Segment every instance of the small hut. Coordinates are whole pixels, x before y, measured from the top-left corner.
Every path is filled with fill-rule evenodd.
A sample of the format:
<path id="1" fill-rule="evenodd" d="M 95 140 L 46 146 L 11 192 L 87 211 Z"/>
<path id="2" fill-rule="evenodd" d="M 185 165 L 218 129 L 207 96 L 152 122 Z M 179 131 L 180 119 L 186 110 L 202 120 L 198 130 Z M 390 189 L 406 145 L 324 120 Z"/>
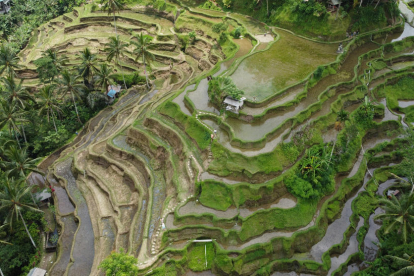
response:
<path id="1" fill-rule="evenodd" d="M 107 95 L 110 99 L 114 99 L 118 97 L 119 95 L 120 90 L 121 92 L 121 85 L 109 85 L 108 87 L 108 91 Z"/>
<path id="2" fill-rule="evenodd" d="M 9 12 L 11 7 L 10 4 L 10 0 L 0 0 L 0 14 L 4 14 Z"/>
<path id="3" fill-rule="evenodd" d="M 242 109 L 242 108 L 244 104 L 245 97 L 243 97 L 239 100 L 233 99 L 234 98 L 227 96 L 229 97 L 226 97 L 223 103 L 226 105 L 226 110 L 234 113 L 238 114 L 240 109 Z"/>
<path id="4" fill-rule="evenodd" d="M 338 10 L 336 9 L 339 9 L 341 4 L 341 0 L 332 0 L 328 2 L 328 11 L 330 12 L 334 12 Z"/>
<path id="5" fill-rule="evenodd" d="M 53 203 L 53 199 L 51 193 L 48 189 L 43 189 L 43 190 L 35 194 L 37 200 L 39 201 L 41 206 L 44 205 L 46 205 L 48 203 Z"/>

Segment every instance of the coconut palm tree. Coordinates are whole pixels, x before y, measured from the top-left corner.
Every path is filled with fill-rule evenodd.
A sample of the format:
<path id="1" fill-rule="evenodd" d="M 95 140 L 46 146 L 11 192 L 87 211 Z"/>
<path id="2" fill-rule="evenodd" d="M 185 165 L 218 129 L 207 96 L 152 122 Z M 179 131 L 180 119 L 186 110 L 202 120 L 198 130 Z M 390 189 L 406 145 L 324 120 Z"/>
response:
<path id="1" fill-rule="evenodd" d="M 123 42 L 119 39 L 119 35 L 115 37 L 111 37 L 110 36 L 109 41 L 110 42 L 105 45 L 104 51 L 108 53 L 107 60 L 107 61 L 111 62 L 113 58 L 114 60 L 115 58 L 115 64 L 116 66 L 117 64 L 121 71 L 123 78 L 125 89 L 127 89 L 124 74 L 121 67 L 119 65 L 119 61 L 120 57 L 124 56 L 126 51 L 126 47 L 128 47 L 128 44 Z"/>
<path id="2" fill-rule="evenodd" d="M 116 20 L 115 13 L 118 12 L 118 13 L 124 8 L 125 4 L 120 0 L 101 0 L 101 4 L 103 4 L 102 9 L 103 10 L 108 12 L 108 15 L 113 14 L 114 20 L 115 32 L 117 35 Z"/>
<path id="3" fill-rule="evenodd" d="M 64 55 L 58 55 L 58 52 L 54 49 L 51 48 L 43 52 L 42 57 L 46 57 L 50 59 L 54 65 L 56 69 L 59 73 L 61 72 L 68 61 L 68 58 Z"/>
<path id="4" fill-rule="evenodd" d="M 57 129 L 55 121 L 56 115 L 57 114 L 62 114 L 63 112 L 61 108 L 60 109 L 59 104 L 57 100 L 54 95 L 55 87 L 54 85 L 47 85 L 43 87 L 42 87 L 39 92 L 38 91 L 37 96 L 38 116 L 41 116 L 46 115 L 47 121 L 50 122 L 50 118 L 52 118 L 53 123 L 56 133 L 58 132 Z"/>
<path id="5" fill-rule="evenodd" d="M 77 116 L 79 122 L 82 123 L 80 119 L 77 107 L 75 98 L 80 99 L 81 99 L 81 95 L 85 89 L 86 87 L 78 81 L 81 76 L 77 75 L 76 76 L 70 73 L 66 70 L 64 70 L 61 74 L 61 78 L 58 79 L 57 82 L 60 87 L 60 90 L 64 97 L 69 92 L 71 96 L 75 107 L 75 109 Z"/>
<path id="6" fill-rule="evenodd" d="M 387 255 L 386 258 L 393 262 L 393 264 L 397 266 L 402 268 L 396 272 L 390 275 L 391 276 L 401 276 L 405 275 L 407 276 L 414 275 L 414 255 L 409 256 L 408 254 L 404 254 L 402 258 L 394 256 Z"/>
<path id="7" fill-rule="evenodd" d="M 28 196 L 31 192 L 32 187 L 27 185 L 24 178 L 14 179 L 13 177 L 9 177 L 6 173 L 6 179 L 0 187 L 0 211 L 6 211 L 7 215 L 5 220 L 10 226 L 11 231 L 13 231 L 13 220 L 15 219 L 19 220 L 19 216 L 22 221 L 25 229 L 34 247 L 36 248 L 36 245 L 27 227 L 24 219 L 22 215 L 22 211 L 26 210 L 38 212 L 43 212 L 40 210 L 35 208 L 31 203 L 27 203 Z"/>
<path id="8" fill-rule="evenodd" d="M 18 64 L 19 60 L 19 59 L 13 51 L 9 47 L 4 44 L 2 44 L 0 48 L 0 75 L 1 75 L 5 72 L 9 75 L 15 75 L 15 70 L 20 68 L 22 67 Z"/>
<path id="9" fill-rule="evenodd" d="M 385 213 L 380 214 L 375 217 L 375 219 L 380 219 L 385 221 L 389 221 L 390 224 L 387 226 L 384 232 L 386 234 L 398 228 L 398 230 L 401 234 L 405 244 L 407 241 L 407 237 L 408 231 L 414 231 L 414 195 L 412 194 L 409 195 L 403 194 L 399 200 L 394 196 L 391 197 L 391 199 L 383 198 L 379 199 L 378 202 L 382 207 L 385 211 Z"/>
<path id="10" fill-rule="evenodd" d="M 150 42 L 151 40 L 148 36 L 144 36 L 142 32 L 140 35 L 136 36 L 137 40 L 138 41 L 131 41 L 131 45 L 132 45 L 136 46 L 133 52 L 136 56 L 135 62 L 136 61 L 142 57 L 142 59 L 144 66 L 144 70 L 146 78 L 146 82 L 149 89 L 148 74 L 147 76 L 146 63 L 147 65 L 147 62 L 150 67 L 150 62 L 154 61 L 155 57 L 149 50 L 151 46 Z"/>
<path id="11" fill-rule="evenodd" d="M 109 86 L 112 82 L 111 76 L 112 72 L 112 69 L 105 63 L 103 64 L 101 64 L 99 69 L 95 77 L 95 82 L 101 87 L 103 91 L 109 92 L 108 89 Z"/>
<path id="12" fill-rule="evenodd" d="M 19 126 L 19 125 L 24 123 L 29 122 L 25 117 L 26 113 L 19 108 L 16 103 L 12 103 L 10 104 L 4 100 L 0 100 L 0 129 L 2 129 L 6 126 L 8 127 L 10 135 L 14 130 L 14 133 L 16 140 L 20 148 L 20 144 L 19 141 L 17 137 L 17 133 L 20 133 Z"/>
<path id="13" fill-rule="evenodd" d="M 89 84 L 89 82 L 92 78 L 93 80 L 93 76 L 98 69 L 97 66 L 97 58 L 96 54 L 92 54 L 88 47 L 87 47 L 77 56 L 81 58 L 81 63 L 78 67 L 79 73 L 84 79 L 84 81 L 85 85 L 87 80 Z"/>
<path id="14" fill-rule="evenodd" d="M 11 75 L 5 78 L 2 78 L 3 90 L 1 94 L 6 101 L 10 104 L 14 102 L 22 109 L 25 109 L 26 107 L 27 102 L 32 101 L 30 102 L 35 102 L 34 98 L 33 98 L 27 90 L 27 88 L 22 86 L 23 80 L 22 78 L 18 84 L 16 83 L 13 75 Z"/>
<path id="15" fill-rule="evenodd" d="M 40 161 L 40 158 L 33 159 L 29 157 L 27 152 L 27 148 L 19 149 L 12 145 L 7 149 L 5 151 L 5 155 L 9 161 L 3 160 L 1 164 L 4 169 L 6 169 L 9 175 L 13 176 L 26 178 L 28 172 L 35 172 L 43 175 L 43 172 L 39 171 L 36 164 Z"/>

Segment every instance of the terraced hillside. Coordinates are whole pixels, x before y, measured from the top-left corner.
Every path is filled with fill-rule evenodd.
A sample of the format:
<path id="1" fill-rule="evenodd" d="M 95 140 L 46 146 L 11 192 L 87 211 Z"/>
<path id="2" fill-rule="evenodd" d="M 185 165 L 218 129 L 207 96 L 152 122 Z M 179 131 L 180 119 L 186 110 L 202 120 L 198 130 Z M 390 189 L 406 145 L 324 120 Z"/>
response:
<path id="1" fill-rule="evenodd" d="M 122 248 L 136 257 L 140 275 L 348 275 L 363 268 L 375 258 L 377 250 L 371 243 L 378 241 L 374 233 L 379 227 L 373 219 L 374 208 L 365 204 L 390 187 L 395 182 L 387 172 L 395 170 L 401 161 L 400 147 L 407 142 L 402 134 L 414 121 L 412 109 L 413 93 L 393 94 L 393 89 L 414 78 L 414 38 L 409 36 L 414 28 L 402 19 L 395 25 L 342 41 L 344 53 L 337 53 L 338 42 L 329 43 L 306 39 L 288 31 L 271 26 L 267 35 L 265 25 L 242 15 L 186 7 L 168 2 L 163 10 L 135 5 L 116 15 L 118 36 L 126 42 L 141 32 L 153 37 L 153 52 L 157 59 L 152 66 L 151 90 L 144 86 L 131 88 L 113 105 L 105 109 L 88 122 L 75 140 L 43 161 L 40 167 L 47 171 L 47 178 L 54 188 L 61 233 L 57 260 L 48 275 L 105 275 L 98 265 L 113 251 Z M 25 83 L 35 86 L 38 82 L 33 62 L 49 47 L 65 54 L 76 64 L 76 55 L 87 45 L 104 60 L 102 49 L 114 33 L 113 18 L 87 5 L 40 27 L 21 56 L 26 69 L 20 71 L 19 76 L 30 79 Z M 209 102 L 207 75 L 215 78 L 227 76 L 246 94 L 245 106 L 236 116 Z M 315 195 L 303 194 L 298 187 L 303 182 L 298 176 L 315 148 L 329 156 L 330 174 Z M 245 35 L 240 39 L 224 38 L 210 29 L 224 20 L 231 28 L 244 27 Z M 119 72 L 143 71 L 143 64 L 128 54 L 120 60 Z M 195 42 L 184 48 L 181 37 L 193 31 L 197 34 Z M 360 115 L 369 103 L 374 118 L 362 119 Z M 349 113 L 349 120 L 341 122 L 337 118 L 342 109 Z"/>

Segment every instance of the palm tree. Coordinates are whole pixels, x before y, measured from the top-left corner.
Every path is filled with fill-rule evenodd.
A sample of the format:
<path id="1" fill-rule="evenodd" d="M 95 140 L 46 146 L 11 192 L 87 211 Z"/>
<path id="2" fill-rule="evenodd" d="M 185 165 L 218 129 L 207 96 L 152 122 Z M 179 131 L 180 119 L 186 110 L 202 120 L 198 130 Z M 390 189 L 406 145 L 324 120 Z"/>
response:
<path id="1" fill-rule="evenodd" d="M 9 161 L 3 160 L 2 167 L 6 169 L 10 176 L 22 177 L 25 179 L 28 172 L 35 172 L 43 175 L 43 172 L 39 171 L 36 164 L 40 161 L 40 158 L 33 159 L 29 157 L 27 152 L 27 148 L 19 149 L 13 145 L 8 148 L 10 149 L 5 150 L 5 154 Z"/>
<path id="2" fill-rule="evenodd" d="M 144 36 L 142 32 L 140 35 L 136 36 L 137 40 L 138 41 L 131 41 L 131 45 L 133 45 L 136 47 L 133 52 L 136 56 L 136 57 L 135 61 L 137 61 L 141 56 L 143 61 L 144 66 L 144 70 L 146 78 L 146 82 L 149 89 L 148 77 L 146 69 L 146 64 L 147 62 L 150 66 L 150 62 L 155 60 L 155 56 L 150 52 L 149 51 L 150 46 L 151 48 L 150 41 L 151 41 L 149 37 L 145 36 Z"/>
<path id="3" fill-rule="evenodd" d="M 25 199 L 31 192 L 32 187 L 26 185 L 24 178 L 20 178 L 16 180 L 12 177 L 10 178 L 6 174 L 6 179 L 3 184 L 0 188 L 0 211 L 6 210 L 7 214 L 5 222 L 9 224 L 12 231 L 13 231 L 13 219 L 15 218 L 18 220 L 20 216 L 26 231 L 34 247 L 36 248 L 36 244 L 34 243 L 33 239 L 28 230 L 25 222 L 21 212 L 24 210 L 28 210 L 38 212 L 42 212 L 41 210 L 34 208 L 32 204 L 28 203 Z"/>
<path id="4" fill-rule="evenodd" d="M 95 77 L 95 80 L 98 85 L 101 86 L 102 90 L 107 92 L 108 94 L 108 87 L 112 82 L 111 76 L 112 72 L 112 69 L 105 63 L 100 65 L 100 68 L 97 73 Z"/>
<path id="5" fill-rule="evenodd" d="M 384 231 L 385 235 L 394 230 L 398 227 L 398 231 L 402 233 L 403 242 L 406 243 L 407 241 L 407 231 L 414 231 L 414 194 L 409 195 L 402 195 L 399 200 L 394 196 L 391 197 L 391 199 L 383 198 L 379 199 L 378 203 L 382 205 L 385 212 L 376 216 L 375 219 L 381 219 L 385 221 L 390 221 L 390 223 Z"/>
<path id="6" fill-rule="evenodd" d="M 101 4 L 103 4 L 102 9 L 103 10 L 108 12 L 108 15 L 113 14 L 114 20 L 115 32 L 117 35 L 116 20 L 115 13 L 118 12 L 118 13 L 123 9 L 125 4 L 120 0 L 101 0 Z"/>
<path id="7" fill-rule="evenodd" d="M 79 74 L 84 78 L 84 82 L 88 81 L 93 78 L 94 73 L 98 70 L 96 66 L 97 61 L 97 57 L 96 54 L 92 54 L 88 47 L 87 47 L 77 56 L 79 56 L 81 60 L 81 64 L 78 66 Z"/>
<path id="8" fill-rule="evenodd" d="M 10 135 L 14 130 L 14 132 L 15 138 L 18 143 L 20 148 L 20 144 L 19 141 L 17 137 L 17 133 L 21 133 L 20 132 L 18 125 L 21 124 L 28 122 L 28 121 L 25 117 L 24 119 L 25 112 L 20 109 L 15 102 L 10 104 L 3 100 L 0 100 L 0 129 L 2 129 L 6 126 L 8 127 Z"/>
<path id="9" fill-rule="evenodd" d="M 7 77 L 2 79 L 3 86 L 3 90 L 1 94 L 2 94 L 3 98 L 7 100 L 9 104 L 10 104 L 14 102 L 22 109 L 26 109 L 26 104 L 29 100 L 30 101 L 34 102 L 35 101 L 33 97 L 28 92 L 26 87 L 22 87 L 22 84 L 23 80 L 22 78 L 18 84 L 15 83 L 14 77 L 15 76 L 11 75 Z"/>
<path id="10" fill-rule="evenodd" d="M 51 59 L 51 60 L 55 67 L 58 72 L 61 72 L 68 61 L 68 59 L 67 57 L 63 55 L 59 56 L 57 51 L 54 49 L 51 48 L 43 52 L 42 56 Z"/>
<path id="11" fill-rule="evenodd" d="M 412 259 L 414 255 L 410 256 L 408 254 L 404 254 L 402 258 L 394 256 L 387 255 L 386 258 L 392 261 L 397 266 L 402 268 L 396 272 L 390 275 L 391 276 L 399 276 L 408 275 L 406 276 L 414 275 L 414 262 Z"/>
<path id="12" fill-rule="evenodd" d="M 119 35 L 115 37 L 110 37 L 109 39 L 109 43 L 107 43 L 105 48 L 104 51 L 108 53 L 107 60 L 107 61 L 111 62 L 115 57 L 115 64 L 116 66 L 117 64 L 121 71 L 123 78 L 125 89 L 127 89 L 127 87 L 125 81 L 124 74 L 121 67 L 119 65 L 119 61 L 120 57 L 124 56 L 125 52 L 126 52 L 126 48 L 128 44 L 123 42 L 119 39 Z"/>
<path id="13" fill-rule="evenodd" d="M 0 75 L 1 75 L 5 72 L 9 75 L 15 75 L 15 70 L 20 68 L 22 67 L 18 64 L 19 60 L 19 59 L 13 51 L 9 47 L 4 44 L 2 44 L 0 48 Z"/>
<path id="14" fill-rule="evenodd" d="M 60 90 L 63 94 L 64 97 L 67 93 L 70 93 L 75 107 L 75 109 L 77 116 L 79 122 L 82 123 L 80 119 L 76 103 L 75 98 L 81 99 L 80 95 L 82 94 L 85 87 L 83 84 L 79 83 L 79 78 L 82 76 L 76 75 L 78 76 L 73 75 L 66 70 L 64 70 L 61 74 L 61 78 L 57 80 L 57 81 L 60 86 Z"/>
<path id="15" fill-rule="evenodd" d="M 59 104 L 54 95 L 55 85 L 47 85 L 43 87 L 42 87 L 38 93 L 37 92 L 38 116 L 46 115 L 48 123 L 49 121 L 50 123 L 50 118 L 52 118 L 53 123 L 56 133 L 58 132 L 57 129 L 55 121 L 55 117 L 56 117 L 55 113 L 60 114 L 64 113 L 60 107 L 59 108 Z"/>

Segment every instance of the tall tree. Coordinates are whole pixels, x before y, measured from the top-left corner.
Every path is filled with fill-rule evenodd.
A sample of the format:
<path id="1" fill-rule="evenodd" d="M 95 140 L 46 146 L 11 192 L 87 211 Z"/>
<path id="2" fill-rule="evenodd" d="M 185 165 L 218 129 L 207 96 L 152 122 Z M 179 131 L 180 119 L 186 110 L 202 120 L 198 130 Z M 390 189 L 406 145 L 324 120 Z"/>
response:
<path id="1" fill-rule="evenodd" d="M 115 30 L 116 35 L 117 33 L 116 20 L 115 13 L 118 12 L 118 13 L 124 8 L 125 4 L 123 0 L 101 0 L 101 4 L 103 4 L 102 9 L 103 10 L 108 12 L 108 15 L 113 14 Z"/>
<path id="2" fill-rule="evenodd" d="M 93 80 L 93 76 L 96 72 L 98 70 L 97 65 L 97 58 L 96 54 L 92 54 L 88 47 L 87 47 L 77 56 L 81 58 L 81 63 L 78 67 L 79 73 L 84 79 L 84 83 L 86 84 L 86 80 L 89 84 L 91 79 L 92 80 Z"/>
<path id="3" fill-rule="evenodd" d="M 99 69 L 95 77 L 95 82 L 101 87 L 104 92 L 105 90 L 107 94 L 109 92 L 108 87 L 112 82 L 111 76 L 112 72 L 112 69 L 105 63 L 103 64 L 101 64 Z"/>
<path id="4" fill-rule="evenodd" d="M 15 75 L 15 70 L 20 68 L 22 67 L 18 64 L 19 60 L 19 59 L 16 55 L 11 49 L 11 48 L 7 46 L 3 43 L 0 48 L 0 75 L 4 74 L 5 73 L 9 75 Z"/>
<path id="5" fill-rule="evenodd" d="M 3 89 L 2 93 L 1 93 L 3 97 L 9 104 L 16 103 L 21 109 L 25 109 L 28 102 L 35 102 L 34 98 L 31 96 L 27 89 L 27 88 L 22 86 L 23 79 L 18 83 L 16 83 L 13 75 L 11 75 L 5 78 L 2 78 Z"/>
<path id="6" fill-rule="evenodd" d="M 147 65 L 147 62 L 150 67 L 150 62 L 155 61 L 155 56 L 148 50 L 150 49 L 152 45 L 150 43 L 151 39 L 149 37 L 145 36 L 144 36 L 142 32 L 140 35 L 136 36 L 137 40 L 138 41 L 131 41 L 131 45 L 132 45 L 136 46 L 133 52 L 136 56 L 135 62 L 136 61 L 142 57 L 142 59 L 144 66 L 144 70 L 146 78 L 146 82 L 149 89 L 148 74 L 147 76 L 146 63 Z"/>
<path id="7" fill-rule="evenodd" d="M 71 95 L 74 105 L 77 116 L 79 122 L 82 123 L 80 118 L 79 115 L 77 107 L 75 98 L 76 98 L 80 100 L 81 99 L 81 95 L 84 91 L 86 87 L 78 81 L 81 76 L 77 75 L 76 76 L 70 73 L 66 70 L 64 70 L 61 74 L 61 78 L 58 79 L 57 82 L 60 87 L 60 91 L 62 92 L 64 97 L 68 92 Z"/>
<path id="8" fill-rule="evenodd" d="M 29 237 L 34 247 L 36 248 L 36 245 L 27 227 L 24 219 L 21 212 L 25 210 L 37 212 L 43 212 L 34 207 L 31 203 L 28 203 L 28 196 L 31 192 L 32 187 L 28 186 L 27 185 L 24 178 L 15 179 L 6 175 L 6 178 L 0 186 L 0 211 L 6 210 L 7 212 L 5 223 L 9 223 L 11 231 L 13 231 L 13 221 L 14 219 L 18 220 L 21 219 L 27 234 Z"/>
<path id="9" fill-rule="evenodd" d="M 402 258 L 394 256 L 387 255 L 386 258 L 392 261 L 395 266 L 400 267 L 402 268 L 396 272 L 391 274 L 390 276 L 407 276 L 414 275 L 414 255 L 410 256 L 408 254 L 404 254 Z"/>
<path id="10" fill-rule="evenodd" d="M 33 159 L 29 157 L 27 152 L 27 148 L 19 149 L 12 145 L 8 148 L 10 149 L 5 150 L 5 155 L 9 161 L 3 160 L 1 163 L 3 168 L 7 170 L 7 171 L 10 176 L 21 177 L 25 179 L 29 172 L 35 172 L 40 174 L 44 173 L 37 169 L 37 162 L 39 162 L 41 158 Z"/>
<path id="11" fill-rule="evenodd" d="M 57 134 L 57 129 L 55 119 L 57 117 L 56 114 L 62 114 L 63 112 L 61 108 L 59 107 L 59 103 L 55 97 L 55 86 L 53 85 L 47 85 L 43 87 L 42 87 L 38 93 L 36 94 L 37 98 L 38 116 L 41 116 L 46 115 L 47 121 L 50 122 L 50 118 L 52 118 L 53 124 L 56 132 Z"/>
<path id="12" fill-rule="evenodd" d="M 408 231 L 414 231 L 414 194 L 407 195 L 403 194 L 399 200 L 394 196 L 391 197 L 391 199 L 383 198 L 378 200 L 378 202 L 382 207 L 385 211 L 385 213 L 380 214 L 375 217 L 375 219 L 379 219 L 390 222 L 389 223 L 384 232 L 386 234 L 397 229 L 401 233 L 404 244 L 407 242 Z"/>
<path id="13" fill-rule="evenodd" d="M 115 37 L 110 37 L 109 39 L 109 43 L 107 43 L 105 48 L 104 51 L 108 53 L 107 60 L 107 61 L 111 62 L 113 58 L 114 60 L 115 58 L 115 65 L 117 65 L 122 74 L 125 88 L 126 90 L 127 88 L 123 71 L 119 64 L 119 61 L 120 57 L 124 56 L 126 51 L 126 47 L 128 47 L 128 44 L 123 42 L 120 40 L 118 35 Z"/>
<path id="14" fill-rule="evenodd" d="M 58 72 L 60 73 L 64 68 L 68 61 L 68 57 L 67 57 L 64 55 L 59 55 L 57 51 L 57 50 L 50 48 L 42 53 L 42 56 L 50 59 L 53 64 Z"/>
<path id="15" fill-rule="evenodd" d="M 25 112 L 20 109 L 15 102 L 10 104 L 4 100 L 0 100 L 0 129 L 2 129 L 6 126 L 8 127 L 10 135 L 14 130 L 14 134 L 17 142 L 20 145 L 19 141 L 17 137 L 17 133 L 20 133 L 19 126 L 21 124 L 28 122 L 28 121 L 25 117 Z"/>

